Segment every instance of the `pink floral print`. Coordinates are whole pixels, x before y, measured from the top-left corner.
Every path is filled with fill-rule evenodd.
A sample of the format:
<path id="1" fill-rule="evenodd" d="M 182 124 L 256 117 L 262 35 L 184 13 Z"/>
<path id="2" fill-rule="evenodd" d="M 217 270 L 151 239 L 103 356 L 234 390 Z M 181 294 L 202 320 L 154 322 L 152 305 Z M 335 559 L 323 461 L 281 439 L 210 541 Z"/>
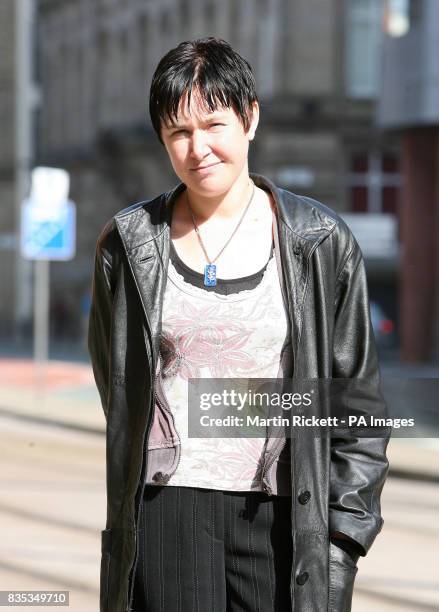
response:
<path id="1" fill-rule="evenodd" d="M 195 486 L 227 490 L 261 490 L 259 478 L 265 438 L 188 438 L 188 381 L 192 378 L 270 378 L 282 375 L 281 354 L 287 334 L 287 323 L 275 260 L 271 258 L 262 280 L 255 289 L 228 296 L 218 296 L 186 283 L 170 263 L 169 277 L 164 300 L 160 349 L 163 388 L 181 441 L 181 453 L 179 466 L 168 484 L 180 486 Z"/>

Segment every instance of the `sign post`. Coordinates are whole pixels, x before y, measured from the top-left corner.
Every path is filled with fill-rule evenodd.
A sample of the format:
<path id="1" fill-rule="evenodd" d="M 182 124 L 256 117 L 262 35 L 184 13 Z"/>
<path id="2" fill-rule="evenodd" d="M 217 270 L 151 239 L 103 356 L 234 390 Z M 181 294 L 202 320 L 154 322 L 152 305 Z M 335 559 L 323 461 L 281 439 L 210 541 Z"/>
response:
<path id="1" fill-rule="evenodd" d="M 44 390 L 44 367 L 49 355 L 49 286 L 50 275 L 49 264 L 50 260 L 65 261 L 72 259 L 75 254 L 75 239 L 76 211 L 75 204 L 68 197 L 70 179 L 68 173 L 63 169 L 39 167 L 33 170 L 30 197 L 22 202 L 20 242 L 21 253 L 24 258 L 35 261 L 34 291 L 34 358 L 37 370 L 37 389 Z"/>

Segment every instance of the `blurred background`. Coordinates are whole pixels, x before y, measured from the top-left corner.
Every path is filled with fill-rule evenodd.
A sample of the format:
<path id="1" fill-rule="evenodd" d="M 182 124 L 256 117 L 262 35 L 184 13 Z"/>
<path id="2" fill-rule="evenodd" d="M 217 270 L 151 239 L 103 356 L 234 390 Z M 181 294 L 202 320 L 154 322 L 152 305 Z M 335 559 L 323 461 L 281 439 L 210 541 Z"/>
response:
<path id="1" fill-rule="evenodd" d="M 98 234 L 109 217 L 135 201 L 151 199 L 179 182 L 151 127 L 147 111 L 149 85 L 155 66 L 164 53 L 181 41 L 210 35 L 223 37 L 252 64 L 261 102 L 261 121 L 250 154 L 250 171 L 263 174 L 291 191 L 318 199 L 341 214 L 359 241 L 367 267 L 372 320 L 380 353 L 383 376 L 439 378 L 439 62 L 439 2 L 435 0 L 0 0 L 0 444 L 2 450 L 1 485 L 0 589 L 70 589 L 72 610 L 98 610 L 99 530 L 105 528 L 105 425 L 89 363 L 86 340 L 94 251 Z M 434 569 L 439 551 L 439 448 L 436 436 L 439 413 L 414 406 L 430 437 L 390 441 L 391 474 L 383 495 L 384 529 L 367 558 L 360 561 L 353 610 L 439 610 L 439 579 Z M 69 261 L 51 261 L 48 267 L 48 358 L 34 360 L 36 263 L 23 257 L 20 250 L 21 203 L 29 195 L 31 172 L 36 165 L 67 169 L 70 176 L 70 199 L 76 203 L 76 253 Z"/>

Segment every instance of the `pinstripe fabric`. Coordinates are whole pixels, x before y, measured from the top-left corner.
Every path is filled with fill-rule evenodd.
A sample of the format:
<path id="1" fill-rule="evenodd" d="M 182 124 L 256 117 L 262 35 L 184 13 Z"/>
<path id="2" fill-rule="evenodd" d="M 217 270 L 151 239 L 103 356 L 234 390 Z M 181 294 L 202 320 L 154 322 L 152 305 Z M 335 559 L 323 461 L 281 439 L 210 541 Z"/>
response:
<path id="1" fill-rule="evenodd" d="M 291 532 L 291 498 L 271 496 L 258 492 L 232 492 L 199 488 L 146 486 L 139 539 L 139 558 L 135 576 L 133 610 L 137 612 L 180 612 L 188 610 L 195 612 L 287 612 L 291 610 L 289 587 L 291 567 L 292 545 L 288 536 Z"/>

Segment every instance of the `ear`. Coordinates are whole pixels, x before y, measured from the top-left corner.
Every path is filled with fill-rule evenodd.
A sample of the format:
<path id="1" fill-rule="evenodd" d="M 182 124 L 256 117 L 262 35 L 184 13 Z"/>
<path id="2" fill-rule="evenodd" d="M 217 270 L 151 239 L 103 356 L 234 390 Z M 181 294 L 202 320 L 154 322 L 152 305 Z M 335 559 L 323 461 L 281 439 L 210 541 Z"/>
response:
<path id="1" fill-rule="evenodd" d="M 250 126 L 248 132 L 249 141 L 252 141 L 254 139 L 256 131 L 259 121 L 259 105 L 257 101 L 254 101 L 252 105 L 252 117 Z"/>

